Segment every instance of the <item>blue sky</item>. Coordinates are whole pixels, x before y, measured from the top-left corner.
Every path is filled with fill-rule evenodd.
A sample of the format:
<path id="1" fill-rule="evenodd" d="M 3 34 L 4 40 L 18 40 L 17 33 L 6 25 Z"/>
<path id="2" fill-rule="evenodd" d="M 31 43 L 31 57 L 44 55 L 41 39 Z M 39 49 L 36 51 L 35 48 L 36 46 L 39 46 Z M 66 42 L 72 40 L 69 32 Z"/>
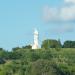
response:
<path id="1" fill-rule="evenodd" d="M 0 47 L 5 48 L 3 49 L 9 50 L 14 47 L 19 46 L 20 46 L 20 47 L 28 44 L 32 44 L 33 42 L 33 34 L 34 28 L 37 28 L 39 32 L 39 39 L 41 45 L 42 40 L 49 38 L 52 39 L 59 39 L 59 37 L 62 43 L 66 40 L 75 40 L 75 34 L 74 36 L 75 30 L 75 10 L 74 12 L 75 6 L 75 1 L 73 0 L 0 0 Z"/>

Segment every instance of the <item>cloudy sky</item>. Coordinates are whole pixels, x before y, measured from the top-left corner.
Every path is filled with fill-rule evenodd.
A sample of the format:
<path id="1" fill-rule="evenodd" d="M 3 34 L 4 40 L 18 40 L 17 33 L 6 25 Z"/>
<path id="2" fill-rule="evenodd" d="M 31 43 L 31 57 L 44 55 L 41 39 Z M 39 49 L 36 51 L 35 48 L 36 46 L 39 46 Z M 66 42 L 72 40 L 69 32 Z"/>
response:
<path id="1" fill-rule="evenodd" d="M 41 44 L 42 40 L 49 38 L 52 39 L 60 39 L 62 43 L 66 40 L 75 40 L 75 0 L 0 0 L 0 47 L 3 47 L 5 49 L 9 49 L 9 50 L 13 47 L 20 46 L 20 47 L 25 45 L 28 44 L 32 44 L 33 42 L 33 34 L 34 28 L 37 28 L 39 32 L 39 40 Z"/>

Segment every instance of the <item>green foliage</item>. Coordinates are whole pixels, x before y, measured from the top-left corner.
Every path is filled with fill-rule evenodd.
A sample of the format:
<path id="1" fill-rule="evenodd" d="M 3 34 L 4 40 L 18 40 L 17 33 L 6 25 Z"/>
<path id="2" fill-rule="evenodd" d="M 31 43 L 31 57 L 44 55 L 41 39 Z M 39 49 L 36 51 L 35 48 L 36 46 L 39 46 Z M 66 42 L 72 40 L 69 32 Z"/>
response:
<path id="1" fill-rule="evenodd" d="M 75 41 L 65 41 L 63 47 L 64 48 L 75 48 Z"/>
<path id="2" fill-rule="evenodd" d="M 62 45 L 59 39 L 57 42 L 57 40 L 53 40 L 47 39 L 48 40 L 44 40 L 42 43 L 41 48 L 42 49 L 32 50 L 30 45 L 23 46 L 22 48 L 18 47 L 13 48 L 12 51 L 9 52 L 4 50 L 3 48 L 0 48 L 0 75 L 75 75 L 75 41 L 65 41 L 62 49 Z"/>
<path id="3" fill-rule="evenodd" d="M 69 41 L 69 40 L 64 42 L 64 44 L 62 46 L 60 39 L 58 40 L 47 39 L 43 41 L 41 47 L 41 48 L 46 49 L 52 48 L 56 48 L 56 50 L 60 50 L 60 48 L 75 48 L 75 41 Z"/>
<path id="4" fill-rule="evenodd" d="M 61 48 L 61 50 L 57 51 L 56 48 L 44 49 L 36 49 L 38 50 L 26 49 L 21 48 L 17 50 L 15 50 L 10 52 L 3 50 L 0 51 L 0 55 L 1 59 L 5 60 L 5 63 L 1 63 L 0 66 L 0 75 L 75 75 L 75 48 Z"/>
<path id="5" fill-rule="evenodd" d="M 41 59 L 39 60 L 38 60 L 32 63 L 31 66 L 30 71 L 29 69 L 28 75 L 57 75 L 56 72 L 56 71 L 53 67 L 51 62 L 48 60 Z"/>
<path id="6" fill-rule="evenodd" d="M 42 43 L 41 48 L 47 49 L 52 48 L 61 48 L 62 47 L 61 44 L 60 40 L 56 41 L 58 40 L 54 40 L 46 39 L 48 40 L 44 40 Z"/>
<path id="7" fill-rule="evenodd" d="M 11 48 L 13 49 L 11 50 L 15 51 L 21 49 L 20 47 Z"/>
<path id="8" fill-rule="evenodd" d="M 24 49 L 32 49 L 32 46 L 31 45 L 27 45 L 22 47 Z"/>

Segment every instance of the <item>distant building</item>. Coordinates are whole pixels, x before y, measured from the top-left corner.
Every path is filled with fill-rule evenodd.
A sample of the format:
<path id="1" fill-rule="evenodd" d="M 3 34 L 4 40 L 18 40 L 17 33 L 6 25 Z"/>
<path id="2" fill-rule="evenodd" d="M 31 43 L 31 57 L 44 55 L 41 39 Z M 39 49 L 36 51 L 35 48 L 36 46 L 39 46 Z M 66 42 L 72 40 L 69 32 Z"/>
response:
<path id="1" fill-rule="evenodd" d="M 36 28 L 34 31 L 34 42 L 32 46 L 32 49 L 38 49 L 38 44 L 39 46 L 38 42 L 39 34 Z"/>

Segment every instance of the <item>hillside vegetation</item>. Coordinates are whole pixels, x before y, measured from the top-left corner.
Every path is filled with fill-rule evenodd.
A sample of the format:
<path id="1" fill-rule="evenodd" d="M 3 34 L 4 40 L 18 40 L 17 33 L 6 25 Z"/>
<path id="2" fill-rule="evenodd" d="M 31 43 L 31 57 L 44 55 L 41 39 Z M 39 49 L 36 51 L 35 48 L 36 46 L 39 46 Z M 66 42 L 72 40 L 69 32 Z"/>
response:
<path id="1" fill-rule="evenodd" d="M 0 75 L 75 75 L 75 48 L 60 48 L 60 50 L 58 50 L 54 48 L 49 48 L 51 49 L 40 49 L 36 50 L 28 49 L 18 49 L 14 51 L 10 52 L 9 52 L 2 50 L 0 52 L 0 57 L 2 58 L 0 62 L 1 63 L 0 66 Z"/>
<path id="2" fill-rule="evenodd" d="M 75 41 L 65 41 L 63 45 L 61 44 L 60 40 L 56 41 L 58 40 L 53 40 L 47 39 L 49 40 L 45 40 L 42 42 L 41 49 L 34 50 L 30 49 L 32 48 L 30 45 L 24 46 L 21 48 L 18 47 L 14 48 L 9 52 L 5 50 L 2 48 L 0 48 L 0 75 L 75 75 Z"/>

